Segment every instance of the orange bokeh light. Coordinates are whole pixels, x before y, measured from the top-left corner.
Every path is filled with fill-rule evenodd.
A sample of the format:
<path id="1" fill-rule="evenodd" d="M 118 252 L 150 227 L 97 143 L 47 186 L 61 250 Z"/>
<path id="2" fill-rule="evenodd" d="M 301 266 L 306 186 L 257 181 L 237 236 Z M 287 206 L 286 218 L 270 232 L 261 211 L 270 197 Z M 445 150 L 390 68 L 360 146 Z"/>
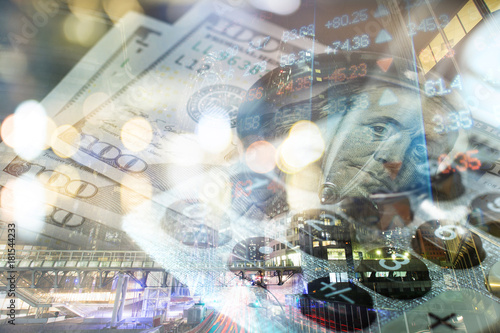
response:
<path id="1" fill-rule="evenodd" d="M 253 171 L 257 173 L 266 173 L 271 171 L 275 168 L 276 154 L 276 148 L 270 143 L 266 141 L 256 141 L 249 146 L 246 152 L 245 157 L 246 162 L 249 168 Z"/>

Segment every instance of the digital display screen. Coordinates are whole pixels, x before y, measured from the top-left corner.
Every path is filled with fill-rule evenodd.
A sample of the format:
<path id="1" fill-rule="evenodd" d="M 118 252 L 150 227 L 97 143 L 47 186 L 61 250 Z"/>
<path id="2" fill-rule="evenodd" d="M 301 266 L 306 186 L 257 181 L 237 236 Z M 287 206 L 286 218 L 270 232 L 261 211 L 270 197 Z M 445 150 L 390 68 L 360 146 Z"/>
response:
<path id="1" fill-rule="evenodd" d="M 0 117 L 0 333 L 20 324 L 91 330 L 132 328 L 152 332 L 500 332 L 500 48 L 500 0 L 275 0 L 84 0 L 11 0 L 0 3 Z"/>

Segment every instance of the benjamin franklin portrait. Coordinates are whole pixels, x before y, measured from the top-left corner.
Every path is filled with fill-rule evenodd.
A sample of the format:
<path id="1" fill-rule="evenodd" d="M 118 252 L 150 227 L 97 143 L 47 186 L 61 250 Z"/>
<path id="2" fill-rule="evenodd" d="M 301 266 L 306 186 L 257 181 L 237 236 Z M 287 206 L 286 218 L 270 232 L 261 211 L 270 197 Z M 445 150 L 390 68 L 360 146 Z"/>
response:
<path id="1" fill-rule="evenodd" d="M 427 191 L 431 176 L 439 171 L 436 166 L 439 156 L 457 150 L 458 138 L 463 131 L 460 127 L 454 131 L 437 131 L 436 116 L 446 118 L 447 114 L 462 107 L 458 98 L 452 93 L 446 96 L 428 96 L 424 93 L 423 82 L 409 61 L 402 59 L 394 59 L 391 70 L 384 72 L 376 66 L 373 55 L 354 57 L 341 56 L 342 60 L 338 61 L 339 56 L 320 55 L 315 58 L 316 68 L 278 68 L 254 85 L 267 88 L 265 98 L 259 101 L 244 104 L 239 111 L 244 115 L 260 114 L 260 127 L 252 132 L 240 131 L 242 142 L 246 146 L 258 140 L 267 140 L 278 147 L 289 134 L 290 130 L 298 121 L 307 120 L 317 125 L 324 141 L 324 153 L 315 163 L 321 171 L 316 180 L 318 184 L 310 184 L 309 189 L 316 188 L 320 204 L 336 203 L 347 197 L 367 197 L 371 195 L 415 191 Z M 343 80 L 328 80 L 336 68 L 353 68 L 352 64 L 361 62 L 369 68 L 363 77 L 352 70 Z M 294 77 L 302 77 L 311 70 L 316 74 L 309 77 L 310 83 L 305 89 L 290 89 L 289 94 L 281 93 L 284 85 L 297 81 Z M 290 176 L 281 170 L 275 170 L 283 179 Z M 278 121 L 273 114 L 280 114 Z M 325 68 L 332 68 L 325 74 Z"/>

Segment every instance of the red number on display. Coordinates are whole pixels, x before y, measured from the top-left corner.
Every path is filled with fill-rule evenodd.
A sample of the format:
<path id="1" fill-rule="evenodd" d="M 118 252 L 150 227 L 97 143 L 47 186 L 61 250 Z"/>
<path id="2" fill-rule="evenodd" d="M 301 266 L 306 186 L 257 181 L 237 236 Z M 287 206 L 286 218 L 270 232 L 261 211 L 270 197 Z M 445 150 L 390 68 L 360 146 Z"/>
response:
<path id="1" fill-rule="evenodd" d="M 296 80 L 297 84 L 297 85 L 294 90 L 297 91 L 302 89 L 309 88 L 310 86 L 310 77 L 302 77 L 304 78 L 299 78 Z"/>
<path id="2" fill-rule="evenodd" d="M 342 81 L 354 79 L 360 77 L 366 76 L 367 72 L 367 65 L 364 63 L 362 63 L 358 65 L 354 65 L 350 66 L 346 75 L 346 68 L 339 68 L 334 71 L 330 76 L 324 78 L 325 80 L 329 80 L 338 82 L 342 82 Z"/>
<path id="3" fill-rule="evenodd" d="M 467 156 L 463 153 L 456 153 L 454 161 L 456 161 L 457 162 L 456 169 L 459 171 L 463 172 L 467 170 L 468 166 Z"/>
<path id="4" fill-rule="evenodd" d="M 254 88 L 250 89 L 244 99 L 244 100 L 251 101 L 256 99 L 260 99 L 263 95 L 262 90 L 263 92 L 263 87 L 257 87 L 259 88 Z"/>
<path id="5" fill-rule="evenodd" d="M 359 66 L 360 70 L 361 69 L 359 73 L 358 74 L 360 77 L 368 75 L 367 74 L 367 65 L 365 63 L 361 63 Z"/>
<path id="6" fill-rule="evenodd" d="M 311 76 L 304 76 L 306 77 L 297 78 L 295 81 L 295 88 L 294 86 L 294 82 L 293 80 L 289 82 L 282 82 L 278 84 L 278 89 L 276 93 L 277 95 L 281 95 L 283 94 L 301 90 L 303 89 L 310 88 L 311 84 Z"/>
<path id="7" fill-rule="evenodd" d="M 248 197 L 251 193 L 252 191 L 251 187 L 252 185 L 252 181 L 250 180 L 248 180 L 244 182 L 242 181 L 238 181 L 235 186 L 234 188 L 234 192 L 233 197 L 238 198 L 242 196 Z M 233 184 L 234 183 L 230 184 L 233 185 Z M 245 190 L 248 189 L 248 191 Z"/>
<path id="8" fill-rule="evenodd" d="M 447 154 L 441 154 L 438 159 L 438 163 L 441 164 L 442 162 L 446 162 L 444 163 L 448 164 L 448 167 L 444 170 L 441 172 L 444 174 L 450 173 L 452 169 L 451 165 L 449 165 L 448 160 L 450 160 L 449 159 Z"/>
<path id="9" fill-rule="evenodd" d="M 289 92 L 293 91 L 293 81 L 291 81 L 291 82 L 287 84 L 288 83 L 281 83 L 279 84 L 279 88 L 276 94 L 278 95 L 282 95 L 283 94 L 287 91 Z"/>
<path id="10" fill-rule="evenodd" d="M 350 70 L 352 74 L 349 77 L 349 79 L 353 79 L 359 76 L 357 76 L 357 71 L 358 67 L 355 65 L 354 65 L 349 68 L 349 72 Z"/>
<path id="11" fill-rule="evenodd" d="M 466 152 L 466 154 L 468 158 L 468 164 L 470 169 L 473 170 L 477 170 L 480 168 L 481 164 L 480 160 L 476 158 L 471 157 L 471 155 L 479 153 L 478 152 L 478 150 L 476 149 L 474 150 L 473 150 Z"/>
<path id="12" fill-rule="evenodd" d="M 272 181 L 267 187 L 267 189 L 273 191 L 273 193 L 277 193 L 275 192 L 280 188 L 282 187 L 274 181 Z"/>
<path id="13" fill-rule="evenodd" d="M 464 153 L 457 153 L 453 159 L 455 168 L 452 167 L 449 162 L 449 158 L 447 154 L 443 154 L 439 156 L 438 161 L 439 164 L 444 163 L 448 165 L 446 169 L 441 172 L 446 174 L 456 170 L 463 172 L 468 169 L 473 170 L 477 170 L 481 167 L 481 163 L 479 159 L 471 156 L 472 155 L 478 153 L 478 150 L 472 150 Z"/>

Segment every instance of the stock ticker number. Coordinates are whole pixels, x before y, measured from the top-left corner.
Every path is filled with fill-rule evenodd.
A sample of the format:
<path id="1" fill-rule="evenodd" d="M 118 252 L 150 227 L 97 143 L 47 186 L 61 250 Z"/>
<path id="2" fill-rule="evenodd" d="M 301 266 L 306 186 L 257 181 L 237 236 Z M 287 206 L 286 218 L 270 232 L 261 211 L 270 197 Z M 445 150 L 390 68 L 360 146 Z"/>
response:
<path id="1" fill-rule="evenodd" d="M 410 36 L 414 36 L 419 32 L 431 32 L 437 30 L 438 27 L 443 28 L 450 22 L 448 15 L 439 15 L 439 17 L 436 23 L 433 17 L 429 17 L 422 20 L 420 22 L 418 25 L 412 21 L 408 25 L 408 32 Z"/>
<path id="2" fill-rule="evenodd" d="M 306 37 L 306 36 L 310 36 L 314 37 L 315 33 L 314 32 L 315 28 L 314 24 L 309 24 L 311 25 L 303 26 L 297 30 L 298 29 L 293 29 L 288 31 L 284 31 L 281 39 L 283 43 Z"/>
<path id="3" fill-rule="evenodd" d="M 312 50 L 310 49 L 308 50 L 303 50 L 299 51 L 296 55 L 295 53 L 285 54 L 281 55 L 280 60 L 280 65 L 281 67 L 290 66 L 297 64 L 303 64 L 312 60 Z"/>
<path id="4" fill-rule="evenodd" d="M 334 99 L 333 98 L 328 101 L 329 105 L 329 110 L 332 114 L 341 113 L 345 113 L 348 109 L 352 111 L 358 111 L 367 109 L 370 105 L 369 100 L 369 96 L 365 93 L 360 93 L 362 94 L 353 95 L 349 97 L 342 97 Z M 302 106 L 297 106 L 292 109 L 279 109 L 274 114 L 274 123 L 279 124 L 286 122 L 295 122 L 301 120 L 308 119 L 310 116 L 310 108 L 306 105 Z"/>
<path id="5" fill-rule="evenodd" d="M 451 93 L 452 89 L 462 90 L 462 84 L 460 75 L 457 75 L 453 80 L 447 88 L 445 81 L 441 78 L 435 81 L 431 80 L 426 81 L 424 88 L 425 93 L 428 97 L 441 96 Z"/>
<path id="6" fill-rule="evenodd" d="M 269 36 L 265 36 L 267 37 L 257 39 L 249 42 L 249 46 L 247 50 L 247 52 L 250 52 L 254 50 L 259 50 L 265 47 L 270 40 L 271 37 Z"/>
<path id="7" fill-rule="evenodd" d="M 260 126 L 260 119 L 261 121 L 260 115 L 257 115 L 253 116 L 249 116 L 245 117 L 244 124 L 244 129 L 247 130 L 255 130 L 259 128 Z"/>
<path id="8" fill-rule="evenodd" d="M 460 152 L 455 155 L 452 162 L 447 154 L 440 155 L 438 159 L 438 163 L 445 163 L 446 169 L 441 172 L 444 174 L 446 174 L 458 171 L 463 172 L 469 169 L 472 170 L 479 170 L 481 166 L 481 161 L 477 158 L 471 156 L 478 153 L 478 150 L 471 150 L 464 153 Z"/>
<path id="9" fill-rule="evenodd" d="M 257 62 L 255 63 L 251 66 L 247 66 L 247 68 L 243 76 L 246 76 L 258 74 L 258 73 L 263 72 L 267 69 L 267 61 L 260 61 L 262 62 Z"/>
<path id="10" fill-rule="evenodd" d="M 329 101 L 332 113 L 343 113 L 347 111 L 348 107 L 350 111 L 357 111 L 366 110 L 369 106 L 369 96 L 365 92 L 360 94 L 354 95 L 348 98 L 346 97 L 341 97 L 337 99 L 332 99 Z"/>
<path id="11" fill-rule="evenodd" d="M 367 75 L 367 67 L 366 63 L 362 63 L 358 65 L 353 65 L 348 68 L 344 67 L 336 69 L 332 74 L 323 78 L 323 80 L 328 80 L 338 82 L 342 82 L 348 80 L 354 79 L 359 77 L 363 77 Z"/>
<path id="12" fill-rule="evenodd" d="M 439 134 L 453 131 L 457 131 L 461 128 L 464 129 L 468 129 L 472 127 L 473 123 L 469 110 L 462 110 L 457 112 L 449 112 L 446 117 L 437 114 L 431 119 L 435 124 L 434 131 Z"/>
<path id="13" fill-rule="evenodd" d="M 288 81 L 284 82 L 280 82 L 278 85 L 278 89 L 276 93 L 276 95 L 281 95 L 304 89 L 310 88 L 311 86 L 311 80 L 312 80 L 311 76 L 306 76 L 298 78 Z"/>
<path id="14" fill-rule="evenodd" d="M 349 25 L 353 25 L 362 22 L 366 21 L 369 17 L 367 13 L 368 9 L 361 9 L 363 10 L 353 12 L 352 14 L 345 14 L 341 16 L 334 17 L 332 20 L 328 21 L 325 25 L 328 29 L 336 29 L 341 27 L 345 27 Z"/>
<path id="15" fill-rule="evenodd" d="M 267 67 L 267 63 L 266 61 L 262 61 L 258 62 L 252 64 L 252 62 L 247 60 L 243 60 L 241 63 L 241 57 L 237 56 L 232 56 L 234 57 L 229 58 L 227 62 L 228 65 L 232 66 L 236 66 L 240 70 L 245 70 L 243 76 L 246 76 L 258 74 L 258 73 L 266 71 Z"/>
<path id="16" fill-rule="evenodd" d="M 328 101 L 329 105 L 329 110 L 332 114 L 341 113 L 345 113 L 348 109 L 352 111 L 359 111 L 367 109 L 370 105 L 369 100 L 369 96 L 365 92 L 347 97 L 333 98 Z M 277 110 L 274 115 L 274 122 L 279 125 L 283 122 L 295 122 L 301 120 L 308 119 L 310 116 L 310 110 L 308 106 L 297 106 L 291 110 L 283 109 Z"/>
<path id="17" fill-rule="evenodd" d="M 333 48 L 328 45 L 325 51 L 328 55 L 333 52 L 335 54 L 340 51 L 344 51 L 348 52 L 361 49 L 366 48 L 370 45 L 370 37 L 366 34 L 362 35 L 356 36 L 351 39 L 347 39 L 343 41 L 336 41 L 332 42 Z"/>
<path id="18" fill-rule="evenodd" d="M 247 93 L 243 101 L 252 101 L 257 100 L 262 98 L 263 94 L 263 87 L 259 87 L 257 88 L 251 88 Z"/>

